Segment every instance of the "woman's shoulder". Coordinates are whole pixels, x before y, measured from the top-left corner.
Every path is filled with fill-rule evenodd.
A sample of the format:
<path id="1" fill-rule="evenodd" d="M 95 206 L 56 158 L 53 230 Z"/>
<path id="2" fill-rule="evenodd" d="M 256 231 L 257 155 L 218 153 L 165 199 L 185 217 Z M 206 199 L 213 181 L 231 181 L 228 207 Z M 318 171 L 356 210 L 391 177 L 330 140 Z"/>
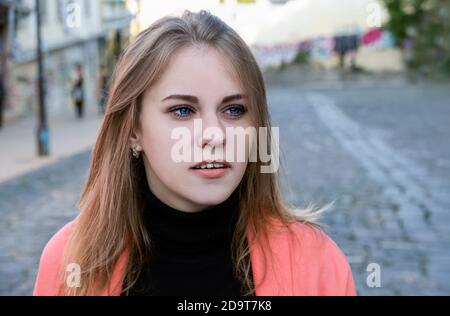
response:
<path id="1" fill-rule="evenodd" d="M 270 233 L 269 235 L 273 243 L 279 243 L 288 242 L 290 247 L 294 251 L 299 255 L 306 256 L 312 256 L 318 260 L 325 259 L 335 258 L 341 263 L 347 263 L 344 255 L 342 251 L 336 243 L 323 229 L 316 225 L 306 222 L 295 221 L 286 225 L 279 220 L 273 220 L 272 223 Z"/>
<path id="2" fill-rule="evenodd" d="M 60 269 L 62 262 L 62 258 L 65 246 L 75 226 L 75 219 L 62 226 L 53 236 L 52 236 L 46 244 L 42 252 L 40 259 L 38 271 L 34 288 L 33 295 L 56 295 L 60 279 L 59 276 Z"/>
<path id="3" fill-rule="evenodd" d="M 337 244 L 323 229 L 312 224 L 300 222 L 291 224 L 291 228 L 298 242 L 294 244 L 304 253 L 308 253 L 319 259 L 323 259 L 326 263 L 331 261 L 328 259 L 334 259 L 336 263 L 340 263 L 346 265 L 347 261 L 343 252 Z"/>
<path id="4" fill-rule="evenodd" d="M 303 280 L 295 285 L 300 293 L 305 293 L 306 290 L 318 295 L 356 295 L 351 268 L 342 250 L 336 243 L 322 228 L 310 223 L 297 221 L 291 223 L 286 226 L 280 222 L 276 222 L 274 226 L 285 227 L 273 235 L 271 244 L 284 249 L 289 255 L 281 255 L 290 266 L 293 273 L 297 275 L 297 280 Z M 279 246 L 284 243 L 284 247 Z M 304 288 L 307 283 L 308 288 Z"/>
<path id="5" fill-rule="evenodd" d="M 46 244 L 42 252 L 41 261 L 42 261 L 43 257 L 47 263 L 55 262 L 55 260 L 60 258 L 66 244 L 75 226 L 75 220 L 72 220 L 60 228 L 49 240 Z"/>

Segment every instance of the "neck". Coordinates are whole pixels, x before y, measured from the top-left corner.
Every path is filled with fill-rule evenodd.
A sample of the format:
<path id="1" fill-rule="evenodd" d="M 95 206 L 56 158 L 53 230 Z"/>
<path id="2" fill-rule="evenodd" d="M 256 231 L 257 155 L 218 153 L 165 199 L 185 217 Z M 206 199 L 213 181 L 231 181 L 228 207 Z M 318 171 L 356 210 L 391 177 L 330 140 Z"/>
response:
<path id="1" fill-rule="evenodd" d="M 192 251 L 196 252 L 208 249 L 214 249 L 226 247 L 230 247 L 230 245 L 238 217 L 239 207 L 239 190 L 238 188 L 223 202 L 199 212 L 191 213 L 171 207 L 157 198 L 147 185 L 145 195 L 145 210 L 144 214 L 145 220 L 150 236 L 153 240 L 156 247 L 184 252 Z"/>

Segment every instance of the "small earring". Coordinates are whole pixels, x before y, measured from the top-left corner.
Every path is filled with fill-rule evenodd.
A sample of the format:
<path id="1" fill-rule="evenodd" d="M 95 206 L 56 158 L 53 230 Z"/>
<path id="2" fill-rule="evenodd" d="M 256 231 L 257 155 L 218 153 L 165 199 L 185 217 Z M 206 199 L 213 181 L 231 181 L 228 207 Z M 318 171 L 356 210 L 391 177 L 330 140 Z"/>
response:
<path id="1" fill-rule="evenodd" d="M 139 158 L 140 153 L 136 148 L 138 147 L 133 147 L 132 152 L 133 155 L 136 159 Z"/>

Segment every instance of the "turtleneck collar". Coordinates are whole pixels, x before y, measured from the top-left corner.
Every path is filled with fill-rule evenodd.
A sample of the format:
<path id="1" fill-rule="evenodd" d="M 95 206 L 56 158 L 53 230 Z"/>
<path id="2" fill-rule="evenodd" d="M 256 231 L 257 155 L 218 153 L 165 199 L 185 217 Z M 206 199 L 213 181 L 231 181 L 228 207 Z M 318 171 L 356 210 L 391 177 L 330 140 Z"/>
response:
<path id="1" fill-rule="evenodd" d="M 145 200 L 144 216 L 149 232 L 150 236 L 156 247 L 161 251 L 175 251 L 181 253 L 190 254 L 199 253 L 207 251 L 216 251 L 225 247 L 229 249 L 239 212 L 239 187 L 223 202 L 202 211 L 192 213 L 179 210 L 167 205 L 157 198 L 146 183 L 144 196 Z"/>

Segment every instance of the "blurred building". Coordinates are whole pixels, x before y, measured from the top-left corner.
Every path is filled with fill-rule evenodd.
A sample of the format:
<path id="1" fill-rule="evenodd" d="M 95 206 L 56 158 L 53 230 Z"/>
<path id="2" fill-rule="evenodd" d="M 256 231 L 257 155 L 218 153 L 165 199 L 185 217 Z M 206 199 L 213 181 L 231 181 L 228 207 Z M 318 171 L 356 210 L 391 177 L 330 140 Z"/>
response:
<path id="1" fill-rule="evenodd" d="M 134 15 L 129 8 L 137 8 L 129 3 L 138 3 L 138 0 L 40 0 L 42 27 L 42 42 L 44 55 L 46 103 L 48 116 L 59 116 L 74 111 L 70 95 L 76 64 L 82 64 L 85 81 L 84 90 L 86 110 L 97 107 L 97 78 L 101 65 L 113 67 L 116 58 L 131 37 L 129 29 Z M 4 114 L 6 119 L 23 116 L 32 115 L 37 107 L 36 27 L 35 0 L 0 0 L 0 31 L 2 42 L 0 48 L 5 67 L 4 76 L 7 88 L 6 104 Z"/>
<path id="2" fill-rule="evenodd" d="M 8 5 L 6 1 L 0 1 L 0 73 L 2 73 L 6 60 L 6 55 L 4 50 L 7 37 L 8 23 Z"/>
<path id="3" fill-rule="evenodd" d="M 126 47 L 133 35 L 136 35 L 136 29 L 140 27 L 133 24 L 140 9 L 140 0 L 101 0 L 101 10 L 100 12 L 103 31 L 103 35 L 101 39 L 100 48 L 103 53 L 102 62 L 110 73 L 113 70 L 116 60 L 121 51 Z"/>

